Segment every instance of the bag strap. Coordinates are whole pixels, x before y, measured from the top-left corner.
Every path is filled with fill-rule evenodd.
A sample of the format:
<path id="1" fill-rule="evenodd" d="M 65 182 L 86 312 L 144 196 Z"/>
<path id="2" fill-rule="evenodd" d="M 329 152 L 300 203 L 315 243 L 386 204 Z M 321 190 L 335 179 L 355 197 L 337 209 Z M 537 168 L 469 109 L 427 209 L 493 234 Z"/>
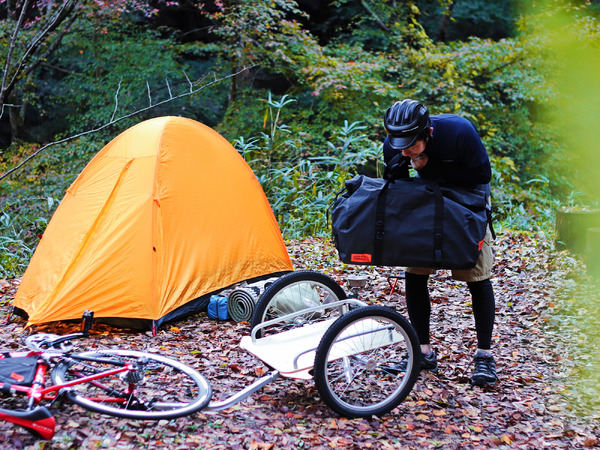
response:
<path id="1" fill-rule="evenodd" d="M 486 202 L 486 213 L 488 225 L 491 233 L 491 235 L 494 240 L 496 239 L 496 235 L 495 231 L 493 227 L 492 212 L 492 208 L 491 204 Z"/>
<path id="2" fill-rule="evenodd" d="M 432 188 L 434 196 L 434 259 L 435 267 L 442 267 L 444 259 L 443 250 L 443 245 L 444 235 L 443 231 L 444 215 L 444 199 L 440 185 L 436 182 L 431 180 L 427 184 Z M 373 260 L 375 264 L 380 263 L 382 254 L 384 237 L 386 202 L 389 185 L 395 181 L 389 178 L 377 196 L 375 230 L 374 251 Z M 491 213 L 491 206 L 486 204 L 488 223 L 494 240 L 496 236 L 492 226 Z"/>
<path id="3" fill-rule="evenodd" d="M 386 181 L 377 198 L 376 212 L 375 231 L 373 262 L 377 263 L 381 260 L 383 245 L 385 222 L 386 199 L 389 185 L 394 182 L 395 177 L 400 169 L 407 165 L 407 160 L 405 159 L 400 160 L 402 155 L 398 153 L 386 164 L 384 172 L 384 178 Z"/>
<path id="4" fill-rule="evenodd" d="M 373 259 L 375 264 L 378 264 L 381 260 L 383 245 L 385 222 L 386 199 L 389 185 L 394 180 L 388 179 L 378 195 L 377 200 L 376 209 L 375 228 L 374 251 Z"/>
<path id="5" fill-rule="evenodd" d="M 441 267 L 443 260 L 443 228 L 444 198 L 438 182 L 432 181 L 428 183 L 433 189 L 435 206 L 434 211 L 434 262 L 436 267 Z M 394 180 L 388 179 L 377 197 L 374 249 L 374 263 L 377 264 L 381 261 L 381 257 L 383 252 L 383 244 L 384 238 L 386 202 L 389 184 Z"/>
<path id="6" fill-rule="evenodd" d="M 441 267 L 443 260 L 443 226 L 444 204 L 444 198 L 440 187 L 438 183 L 432 180 L 429 184 L 433 190 L 435 206 L 434 211 L 434 257 L 435 267 Z"/>

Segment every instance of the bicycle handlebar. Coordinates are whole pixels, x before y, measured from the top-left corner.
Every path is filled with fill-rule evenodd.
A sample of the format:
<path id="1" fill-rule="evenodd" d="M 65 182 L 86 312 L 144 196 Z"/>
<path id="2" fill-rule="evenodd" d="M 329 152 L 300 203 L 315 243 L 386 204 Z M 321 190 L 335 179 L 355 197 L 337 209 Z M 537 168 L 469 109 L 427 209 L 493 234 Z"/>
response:
<path id="1" fill-rule="evenodd" d="M 85 310 L 82 316 L 82 334 L 86 336 L 89 334 L 89 330 L 92 328 L 94 312 L 90 310 Z"/>
<path id="2" fill-rule="evenodd" d="M 59 346 L 61 343 L 75 339 L 83 338 L 89 336 L 89 331 L 92 327 L 93 321 L 93 311 L 89 310 L 85 310 L 82 316 L 81 328 L 81 332 L 73 333 L 58 337 L 55 339 L 43 342 L 47 345 L 46 349 L 51 349 Z"/>

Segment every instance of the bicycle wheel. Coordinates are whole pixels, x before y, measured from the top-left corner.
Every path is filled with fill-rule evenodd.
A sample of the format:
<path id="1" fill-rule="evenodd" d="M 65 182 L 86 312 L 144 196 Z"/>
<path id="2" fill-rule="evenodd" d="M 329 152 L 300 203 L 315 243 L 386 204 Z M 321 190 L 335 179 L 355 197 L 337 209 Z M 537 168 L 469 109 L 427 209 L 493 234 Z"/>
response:
<path id="1" fill-rule="evenodd" d="M 261 323 L 312 307 L 330 303 L 347 298 L 346 293 L 336 282 L 325 274 L 309 271 L 300 271 L 284 275 L 269 286 L 256 304 L 251 323 L 252 329 Z M 339 316 L 342 312 L 339 308 L 323 311 L 315 311 L 300 315 L 258 330 L 256 334 L 258 338 L 274 334 L 313 322 Z"/>
<path id="2" fill-rule="evenodd" d="M 98 351 L 90 351 L 65 356 L 51 372 L 51 380 L 56 385 L 74 383 L 73 387 L 65 388 L 65 394 L 68 399 L 81 406 L 92 411 L 124 418 L 153 420 L 170 419 L 194 413 L 205 407 L 209 402 L 212 395 L 211 386 L 203 376 L 191 368 L 177 361 L 158 355 L 144 352 L 110 349 Z M 124 367 L 128 363 L 134 369 L 111 375 L 102 376 L 103 373 Z M 93 380 L 77 382 L 87 376 L 98 376 Z"/>
<path id="3" fill-rule="evenodd" d="M 404 400 L 413 387 L 419 374 L 420 350 L 417 337 L 410 323 L 400 314 L 389 308 L 378 306 L 367 306 L 351 311 L 335 321 L 325 333 L 316 351 L 314 369 L 314 378 L 317 389 L 322 399 L 329 407 L 343 416 L 352 417 L 365 417 L 386 414 Z M 406 368 L 403 372 L 399 363 L 407 357 Z"/>

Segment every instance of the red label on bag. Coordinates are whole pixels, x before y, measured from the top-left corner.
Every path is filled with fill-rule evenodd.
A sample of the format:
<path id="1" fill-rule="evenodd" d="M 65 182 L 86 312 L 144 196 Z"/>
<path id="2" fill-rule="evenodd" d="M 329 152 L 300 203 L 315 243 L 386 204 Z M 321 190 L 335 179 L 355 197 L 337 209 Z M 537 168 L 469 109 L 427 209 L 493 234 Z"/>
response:
<path id="1" fill-rule="evenodd" d="M 21 382 L 25 379 L 24 376 L 21 375 L 17 373 L 13 372 L 14 373 L 11 373 L 9 377 L 17 381 L 17 382 Z"/>
<path id="2" fill-rule="evenodd" d="M 364 263 L 368 263 L 372 261 L 372 255 L 370 254 L 351 254 L 351 262 Z"/>
<path id="3" fill-rule="evenodd" d="M 479 246 L 478 247 L 479 251 L 481 251 L 483 247 L 484 241 L 486 239 L 482 240 L 479 242 Z"/>

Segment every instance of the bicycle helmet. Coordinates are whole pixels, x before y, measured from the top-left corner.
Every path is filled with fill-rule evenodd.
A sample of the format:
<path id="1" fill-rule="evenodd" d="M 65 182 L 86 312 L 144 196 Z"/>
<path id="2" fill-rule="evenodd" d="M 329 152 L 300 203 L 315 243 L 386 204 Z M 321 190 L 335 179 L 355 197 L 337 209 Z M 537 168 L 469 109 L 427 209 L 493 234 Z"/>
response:
<path id="1" fill-rule="evenodd" d="M 422 133 L 430 128 L 430 121 L 428 109 L 420 102 L 408 99 L 397 102 L 386 111 L 384 118 L 384 126 L 388 134 L 388 141 L 391 147 L 396 150 L 402 150 L 413 146 L 416 141 Z"/>

